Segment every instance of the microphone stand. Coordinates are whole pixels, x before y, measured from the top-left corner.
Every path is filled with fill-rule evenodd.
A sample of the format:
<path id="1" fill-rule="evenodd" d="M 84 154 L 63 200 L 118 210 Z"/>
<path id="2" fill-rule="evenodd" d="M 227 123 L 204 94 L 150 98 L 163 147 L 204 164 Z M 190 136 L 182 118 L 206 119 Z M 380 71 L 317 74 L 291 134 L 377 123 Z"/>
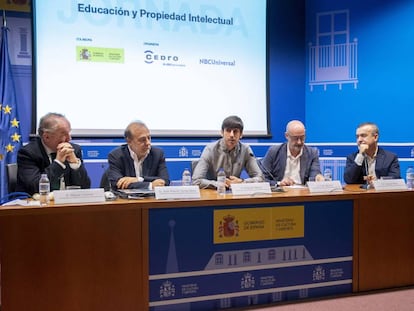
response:
<path id="1" fill-rule="evenodd" d="M 271 186 L 271 191 L 274 192 L 285 192 L 285 190 L 281 187 L 279 186 L 277 181 L 273 174 L 264 166 L 263 166 L 262 162 L 255 157 L 254 154 L 250 153 L 250 157 L 251 156 L 256 159 L 256 163 L 257 162 L 259 167 L 263 172 L 271 177 L 272 181 L 276 182 L 274 186 Z"/>
<path id="2" fill-rule="evenodd" d="M 368 163 L 367 156 L 364 152 L 364 157 L 363 164 L 365 168 L 366 172 L 366 179 L 364 184 L 362 185 L 361 186 L 362 189 L 369 189 L 370 187 L 369 181 L 368 178 L 369 172 L 369 168 Z"/>

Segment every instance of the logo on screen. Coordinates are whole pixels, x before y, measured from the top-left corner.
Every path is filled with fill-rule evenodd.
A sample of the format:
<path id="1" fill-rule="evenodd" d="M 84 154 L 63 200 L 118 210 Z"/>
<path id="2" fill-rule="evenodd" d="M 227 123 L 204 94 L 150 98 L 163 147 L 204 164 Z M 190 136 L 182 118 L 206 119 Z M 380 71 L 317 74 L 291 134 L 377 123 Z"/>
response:
<path id="1" fill-rule="evenodd" d="M 178 62 L 179 59 L 178 56 L 168 55 L 154 53 L 152 50 L 146 50 L 145 52 L 144 50 L 145 59 L 145 63 L 150 64 L 157 62 L 169 63 L 172 62 Z"/>
<path id="2" fill-rule="evenodd" d="M 89 60 L 91 58 L 91 54 L 89 50 L 87 48 L 83 48 L 80 52 L 80 59 L 83 60 Z"/>
<path id="3" fill-rule="evenodd" d="M 234 60 L 230 60 L 212 59 L 203 58 L 199 60 L 199 64 L 203 65 L 207 65 L 224 66 L 236 66 L 236 61 Z"/>

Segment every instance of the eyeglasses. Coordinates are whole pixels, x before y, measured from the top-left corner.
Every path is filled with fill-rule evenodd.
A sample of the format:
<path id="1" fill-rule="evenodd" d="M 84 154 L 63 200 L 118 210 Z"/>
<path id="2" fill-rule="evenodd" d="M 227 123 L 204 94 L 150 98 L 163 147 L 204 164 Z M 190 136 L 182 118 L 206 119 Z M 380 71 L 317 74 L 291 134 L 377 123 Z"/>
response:
<path id="1" fill-rule="evenodd" d="M 299 136 L 293 136 L 289 134 L 290 139 L 294 141 L 298 141 L 299 140 L 304 141 L 306 137 L 305 135 Z"/>

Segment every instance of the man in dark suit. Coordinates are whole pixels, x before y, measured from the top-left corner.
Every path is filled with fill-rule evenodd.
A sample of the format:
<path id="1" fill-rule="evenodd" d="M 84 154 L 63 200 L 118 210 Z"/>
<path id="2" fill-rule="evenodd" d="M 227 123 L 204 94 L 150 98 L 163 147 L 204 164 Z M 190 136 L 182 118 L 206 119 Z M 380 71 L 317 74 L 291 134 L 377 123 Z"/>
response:
<path id="1" fill-rule="evenodd" d="M 68 142 L 72 139 L 70 134 L 71 128 L 69 121 L 61 114 L 57 113 L 48 113 L 40 119 L 38 131 L 38 137 L 23 147 L 19 149 L 17 158 L 18 172 L 16 190 L 33 194 L 38 192 L 39 180 L 42 173 L 46 173 L 50 181 L 50 185 L 51 191 L 59 189 L 63 177 L 66 186 L 79 186 L 82 188 L 90 188 L 90 179 L 83 164 L 81 149 L 79 145 Z"/>
<path id="2" fill-rule="evenodd" d="M 287 142 L 280 145 L 271 146 L 264 157 L 261 162 L 261 166 L 266 179 L 272 184 L 277 182 L 280 186 L 291 186 L 295 184 L 305 184 L 308 180 L 323 181 L 324 179 L 320 171 L 319 155 L 317 149 L 305 145 L 305 126 L 301 121 L 293 120 L 287 123 L 285 135 Z"/>
<path id="3" fill-rule="evenodd" d="M 366 183 L 370 186 L 375 180 L 384 176 L 399 179 L 400 178 L 400 167 L 397 155 L 391 152 L 385 150 L 378 146 L 379 132 L 378 126 L 374 123 L 370 122 L 366 122 L 359 125 L 356 131 L 356 138 L 358 147 L 358 151 L 348 155 L 344 174 L 344 181 L 348 184 L 361 184 Z"/>
<path id="4" fill-rule="evenodd" d="M 143 122 L 139 121 L 134 121 L 127 126 L 124 135 L 127 143 L 115 149 L 109 153 L 108 158 L 109 167 L 108 172 L 108 177 L 112 190 L 121 189 L 128 189 L 135 188 L 152 190 L 154 187 L 168 185 L 169 183 L 169 176 L 165 161 L 164 153 L 162 149 L 151 146 L 151 138 L 149 130 Z"/>

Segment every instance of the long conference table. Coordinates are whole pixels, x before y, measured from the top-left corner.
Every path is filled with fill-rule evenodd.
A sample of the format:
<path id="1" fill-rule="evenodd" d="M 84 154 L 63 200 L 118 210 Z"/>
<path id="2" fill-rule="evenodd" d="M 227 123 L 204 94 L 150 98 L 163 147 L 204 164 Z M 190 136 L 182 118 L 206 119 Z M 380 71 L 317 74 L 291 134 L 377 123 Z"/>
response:
<path id="1" fill-rule="evenodd" d="M 285 192 L 251 196 L 219 196 L 213 190 L 201 190 L 201 200 L 159 200 L 148 198 L 140 200 L 118 200 L 106 203 L 53 205 L 42 207 L 0 206 L 1 311 L 32 310 L 46 311 L 109 310 L 210 310 L 272 304 L 284 301 L 344 294 L 414 285 L 414 191 L 381 192 L 373 190 L 362 190 L 356 185 L 348 185 L 342 192 L 312 194 L 306 189 L 289 189 Z"/>

